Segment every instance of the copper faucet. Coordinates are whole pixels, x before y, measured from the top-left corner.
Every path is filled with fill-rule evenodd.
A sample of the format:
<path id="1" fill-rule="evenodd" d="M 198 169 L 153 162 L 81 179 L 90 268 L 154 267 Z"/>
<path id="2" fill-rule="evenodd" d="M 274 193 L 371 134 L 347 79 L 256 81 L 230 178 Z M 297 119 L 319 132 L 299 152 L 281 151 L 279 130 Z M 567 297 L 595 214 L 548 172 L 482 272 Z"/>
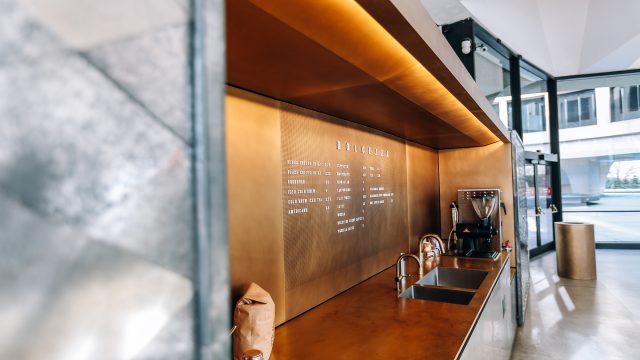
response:
<path id="1" fill-rule="evenodd" d="M 419 277 L 422 278 L 423 274 L 423 268 L 421 259 L 417 256 L 413 254 L 406 254 L 402 253 L 399 257 L 396 262 L 396 284 L 398 293 L 402 292 L 401 291 L 401 283 L 402 279 L 408 276 L 405 271 L 406 267 L 404 265 L 404 261 L 408 258 L 412 258 L 417 261 L 419 272 Z"/>

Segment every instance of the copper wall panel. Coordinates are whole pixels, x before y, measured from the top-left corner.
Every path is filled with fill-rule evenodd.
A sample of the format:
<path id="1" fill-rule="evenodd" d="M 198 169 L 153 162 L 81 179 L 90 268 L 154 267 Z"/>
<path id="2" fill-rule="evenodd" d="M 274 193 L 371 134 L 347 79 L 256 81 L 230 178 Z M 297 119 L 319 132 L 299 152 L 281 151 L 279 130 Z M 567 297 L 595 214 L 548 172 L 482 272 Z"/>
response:
<path id="1" fill-rule="evenodd" d="M 282 104 L 281 133 L 282 145 L 285 282 L 287 317 L 292 317 L 325 300 L 388 267 L 399 252 L 406 249 L 407 228 L 406 155 L 404 141 L 375 130 L 359 126 L 339 119 L 287 104 Z"/>
<path id="2" fill-rule="evenodd" d="M 235 0 L 227 3 L 227 80 L 230 84 L 248 89 L 278 99 L 284 99 L 329 91 L 347 87 L 375 83 L 373 78 L 319 45 L 272 16 L 245 0 Z"/>
<path id="3" fill-rule="evenodd" d="M 233 299 L 237 300 L 246 285 L 251 282 L 255 282 L 272 294 L 276 307 L 276 320 L 278 324 L 285 321 L 284 267 L 282 225 L 281 166 L 280 141 L 280 121 L 279 102 L 240 90 L 228 87 L 226 98 L 226 124 L 228 192 L 229 240 L 231 282 Z"/>
<path id="4" fill-rule="evenodd" d="M 405 252 L 421 232 L 438 230 L 438 153 L 434 150 L 402 140 L 376 130 L 234 88 L 228 87 L 226 96 L 230 258 L 233 300 L 237 300 L 244 286 L 253 280 L 271 293 L 276 304 L 276 323 L 280 324 L 392 265 L 400 252 Z M 299 205 L 288 200 L 317 197 L 290 194 L 288 180 L 296 180 L 287 170 L 314 171 L 313 167 L 288 166 L 287 160 L 307 159 L 312 161 L 331 162 L 328 193 L 333 199 L 328 213 L 316 213 L 314 218 L 302 221 L 285 213 Z M 350 215 L 361 211 L 362 188 L 355 188 L 356 180 L 362 181 L 362 165 L 367 165 L 367 179 L 380 173 L 393 188 L 394 205 L 381 208 L 365 207 L 365 228 L 337 234 L 339 218 L 358 218 Z M 348 165 L 354 176 L 349 177 L 351 184 L 337 184 L 336 167 L 338 163 Z M 342 201 L 346 207 L 337 209 L 337 188 L 351 186 L 352 203 Z M 369 190 L 380 187 L 371 182 L 364 193 L 387 193 L 387 185 L 383 191 Z M 361 220 L 341 226 L 362 225 Z M 366 145 L 366 155 L 361 154 L 362 145 Z M 348 216 L 336 216 L 340 209 Z M 360 145 L 358 154 L 353 149 L 356 144 Z M 341 141 L 341 150 L 337 150 L 337 141 Z M 372 156 L 367 153 L 372 146 Z M 350 151 L 345 150 L 349 141 Z M 313 183 L 315 188 L 323 184 Z"/>
<path id="5" fill-rule="evenodd" d="M 508 239 L 513 247 L 515 236 L 513 205 L 513 192 L 511 150 L 511 144 L 496 143 L 487 146 L 462 149 L 439 150 L 440 199 L 441 231 L 443 236 L 447 235 L 452 226 L 449 204 L 457 199 L 457 190 L 467 188 L 497 188 L 502 190 L 502 199 L 507 209 L 507 214 L 502 216 L 503 241 Z M 515 258 L 512 253 L 511 262 L 515 265 Z"/>
<path id="6" fill-rule="evenodd" d="M 438 152 L 434 150 L 415 143 L 407 142 L 406 146 L 407 162 L 407 179 L 409 239 L 409 248 L 412 253 L 416 253 L 418 249 L 418 241 L 421 236 L 426 233 L 440 233 L 439 197 Z"/>

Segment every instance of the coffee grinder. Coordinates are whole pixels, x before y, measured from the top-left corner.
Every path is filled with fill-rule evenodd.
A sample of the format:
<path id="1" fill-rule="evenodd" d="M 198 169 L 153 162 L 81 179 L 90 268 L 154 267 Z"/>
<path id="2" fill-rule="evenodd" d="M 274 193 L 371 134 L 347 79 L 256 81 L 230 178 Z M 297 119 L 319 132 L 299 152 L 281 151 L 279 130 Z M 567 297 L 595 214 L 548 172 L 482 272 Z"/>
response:
<path id="1" fill-rule="evenodd" d="M 456 225 L 456 235 L 459 240 L 459 245 L 456 251 L 458 256 L 485 258 L 497 258 L 500 252 L 502 239 L 501 228 L 501 213 L 499 209 L 501 202 L 501 191 L 498 189 L 462 189 L 457 192 L 458 198 L 458 222 Z"/>

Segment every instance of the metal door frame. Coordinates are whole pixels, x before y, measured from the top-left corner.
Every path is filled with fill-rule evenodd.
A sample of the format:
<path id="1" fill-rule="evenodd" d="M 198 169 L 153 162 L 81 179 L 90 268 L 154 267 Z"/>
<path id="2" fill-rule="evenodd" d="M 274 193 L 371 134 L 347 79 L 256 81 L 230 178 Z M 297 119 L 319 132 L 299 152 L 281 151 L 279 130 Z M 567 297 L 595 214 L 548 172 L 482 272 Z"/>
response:
<path id="1" fill-rule="evenodd" d="M 539 208 L 538 177 L 538 165 L 549 166 L 552 173 L 550 174 L 552 189 L 554 196 L 556 192 L 554 185 L 553 179 L 556 174 L 554 174 L 554 163 L 558 160 L 558 155 L 538 152 L 530 152 L 526 151 L 525 153 L 526 165 L 533 165 L 534 172 L 533 176 L 534 196 L 534 204 L 535 208 Z M 537 256 L 551 250 L 555 250 L 555 229 L 552 229 L 552 241 L 546 244 L 542 245 L 540 230 L 540 217 L 536 215 L 536 247 L 528 249 L 530 258 Z M 559 213 L 554 213 L 552 219 L 552 223 L 556 221 L 556 215 Z M 557 206 L 555 203 L 555 196 L 552 198 L 553 204 Z"/>

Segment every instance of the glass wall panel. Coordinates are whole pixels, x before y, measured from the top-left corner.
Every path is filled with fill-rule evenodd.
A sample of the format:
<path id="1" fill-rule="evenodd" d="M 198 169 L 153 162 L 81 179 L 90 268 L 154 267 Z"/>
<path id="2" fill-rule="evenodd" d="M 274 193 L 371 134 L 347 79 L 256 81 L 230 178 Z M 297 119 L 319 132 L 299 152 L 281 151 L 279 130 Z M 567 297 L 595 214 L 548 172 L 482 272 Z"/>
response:
<path id="1" fill-rule="evenodd" d="M 520 72 L 522 111 L 523 141 L 526 150 L 531 151 L 535 151 L 550 152 L 550 146 L 548 104 L 548 96 L 546 80 L 521 67 Z"/>
<path id="2" fill-rule="evenodd" d="M 559 129 L 564 220 L 588 222 L 595 224 L 596 242 L 638 242 L 637 232 L 640 213 L 640 111 L 639 74 L 584 78 L 558 81 L 559 109 L 560 131 Z"/>
<path id="3" fill-rule="evenodd" d="M 511 96 L 510 89 L 510 63 L 508 58 L 504 56 L 494 49 L 484 43 L 483 41 L 476 37 L 475 39 L 476 49 L 474 53 L 475 73 L 475 78 L 478 85 L 491 104 L 501 120 L 510 130 L 513 128 L 511 113 L 508 109 L 510 105 Z"/>

